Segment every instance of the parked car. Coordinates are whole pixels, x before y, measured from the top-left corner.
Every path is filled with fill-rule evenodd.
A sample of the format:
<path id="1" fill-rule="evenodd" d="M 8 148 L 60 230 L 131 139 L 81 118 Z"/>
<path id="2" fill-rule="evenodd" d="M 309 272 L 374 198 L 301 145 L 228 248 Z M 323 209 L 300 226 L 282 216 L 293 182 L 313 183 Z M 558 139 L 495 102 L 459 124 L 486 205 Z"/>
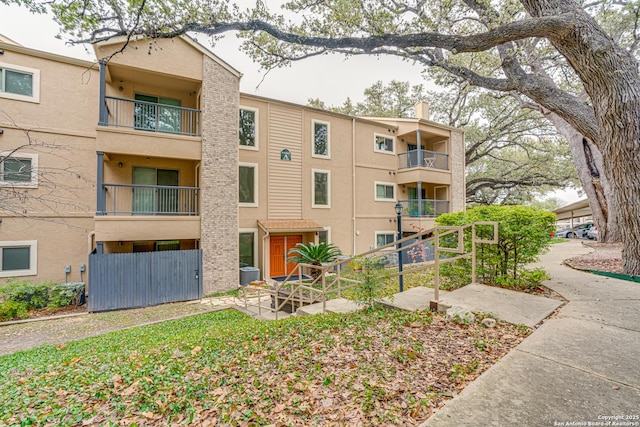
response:
<path id="1" fill-rule="evenodd" d="M 593 227 L 593 223 L 586 223 L 568 229 L 560 230 L 555 233 L 555 236 L 559 238 L 583 238 L 587 237 L 587 232 Z"/>
<path id="2" fill-rule="evenodd" d="M 598 238 L 598 228 L 594 226 L 589 229 L 587 233 L 587 237 L 592 240 L 597 240 Z"/>

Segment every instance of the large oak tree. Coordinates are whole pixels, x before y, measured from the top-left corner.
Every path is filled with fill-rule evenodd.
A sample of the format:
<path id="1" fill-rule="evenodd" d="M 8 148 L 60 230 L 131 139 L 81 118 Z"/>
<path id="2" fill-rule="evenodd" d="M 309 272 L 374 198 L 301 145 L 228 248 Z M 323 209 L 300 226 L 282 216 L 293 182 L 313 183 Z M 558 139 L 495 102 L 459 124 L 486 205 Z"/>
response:
<path id="1" fill-rule="evenodd" d="M 353 54 L 397 55 L 431 67 L 438 67 L 459 78 L 479 87 L 518 95 L 521 102 L 544 113 L 570 141 L 577 157 L 584 156 L 592 188 L 586 188 L 596 214 L 617 218 L 623 249 L 623 265 L 627 273 L 640 275 L 640 217 L 635 207 L 640 201 L 640 81 L 635 53 L 636 24 L 627 32 L 614 35 L 615 26 L 603 26 L 585 8 L 602 5 L 621 13 L 638 10 L 637 1 L 596 1 L 586 4 L 573 0 L 440 0 L 292 0 L 285 7 L 296 14 L 290 19 L 271 13 L 260 0 L 253 10 L 243 12 L 221 0 L 49 0 L 0 0 L 5 3 L 14 2 L 37 8 L 48 2 L 62 26 L 76 41 L 96 41 L 118 36 L 172 37 L 192 31 L 216 36 L 232 29 L 249 33 L 245 48 L 268 67 L 332 51 Z M 488 74 L 477 72 L 473 64 L 481 59 Z M 632 38 L 632 47 L 624 47 L 624 38 Z"/>

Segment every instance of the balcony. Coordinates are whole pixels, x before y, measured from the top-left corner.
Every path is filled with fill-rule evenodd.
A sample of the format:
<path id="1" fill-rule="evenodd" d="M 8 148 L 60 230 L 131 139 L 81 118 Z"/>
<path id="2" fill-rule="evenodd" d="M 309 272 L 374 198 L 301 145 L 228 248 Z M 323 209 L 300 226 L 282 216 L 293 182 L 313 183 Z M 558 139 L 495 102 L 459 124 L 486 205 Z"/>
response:
<path id="1" fill-rule="evenodd" d="M 449 201 L 447 200 L 412 199 L 414 200 L 401 200 L 400 202 L 403 206 L 403 217 L 420 218 L 434 218 L 444 213 L 449 213 Z"/>
<path id="2" fill-rule="evenodd" d="M 159 103 L 108 96 L 104 96 L 104 106 L 101 110 L 99 125 L 105 126 L 159 133 L 188 136 L 201 136 L 200 110 L 193 109 Z"/>
<path id="3" fill-rule="evenodd" d="M 199 216 L 198 192 L 200 188 L 194 187 L 164 186 L 124 184 L 104 184 L 104 195 L 102 207 L 98 203 L 98 215 L 133 215 L 156 216 L 161 215 L 166 216 L 170 215 L 179 216 Z"/>
<path id="4" fill-rule="evenodd" d="M 398 154 L 399 163 L 398 169 L 402 169 L 422 167 L 447 171 L 449 170 L 449 155 L 447 154 L 425 150 L 416 150 L 418 149 Z"/>

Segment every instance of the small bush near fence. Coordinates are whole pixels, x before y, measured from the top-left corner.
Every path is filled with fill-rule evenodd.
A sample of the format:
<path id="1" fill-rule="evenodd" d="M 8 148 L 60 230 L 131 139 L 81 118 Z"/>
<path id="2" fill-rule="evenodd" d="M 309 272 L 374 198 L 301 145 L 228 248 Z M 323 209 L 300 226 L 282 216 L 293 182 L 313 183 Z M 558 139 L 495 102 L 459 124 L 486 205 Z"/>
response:
<path id="1" fill-rule="evenodd" d="M 23 319 L 28 317 L 28 309 L 26 303 L 17 301 L 7 300 L 0 304 L 0 321 L 8 321 L 16 319 Z"/>
<path id="2" fill-rule="evenodd" d="M 56 308 L 75 305 L 79 305 L 84 299 L 85 287 L 85 283 L 69 283 L 61 284 L 47 283 L 35 285 L 27 281 L 8 281 L 7 285 L 0 289 L 0 321 L 6 321 L 25 318 L 28 317 L 28 311 L 49 308 Z"/>
<path id="3" fill-rule="evenodd" d="M 440 215 L 436 221 L 440 226 L 458 226 L 480 221 L 495 221 L 499 223 L 498 244 L 477 244 L 477 277 L 480 282 L 509 288 L 530 289 L 538 287 L 541 281 L 547 279 L 548 275 L 543 269 L 525 270 L 525 264 L 533 262 L 552 242 L 551 233 L 554 229 L 555 214 L 536 208 L 521 206 L 481 206 L 462 212 Z M 449 287 L 458 287 L 471 282 L 471 259 L 464 259 L 441 266 L 441 275 L 447 279 Z M 484 239 L 490 239 L 492 234 L 491 230 L 478 227 L 477 234 Z M 470 251 L 471 238 L 464 239 Z"/>
<path id="4" fill-rule="evenodd" d="M 351 262 L 352 270 L 347 276 L 360 282 L 357 286 L 345 292 L 345 296 L 354 301 L 357 305 L 362 306 L 367 309 L 372 309 L 379 305 L 383 298 L 388 297 L 392 297 L 397 290 L 390 286 L 391 272 L 382 265 L 378 260 L 365 257 L 355 259 Z"/>

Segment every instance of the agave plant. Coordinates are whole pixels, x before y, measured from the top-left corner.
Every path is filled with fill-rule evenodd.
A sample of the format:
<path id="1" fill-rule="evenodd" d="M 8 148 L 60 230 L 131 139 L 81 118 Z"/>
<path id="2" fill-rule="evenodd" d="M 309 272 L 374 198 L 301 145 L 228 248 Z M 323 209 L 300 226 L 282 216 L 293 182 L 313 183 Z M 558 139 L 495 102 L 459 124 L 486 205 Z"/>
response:
<path id="1" fill-rule="evenodd" d="M 320 266 L 324 263 L 328 263 L 334 261 L 341 253 L 340 249 L 333 244 L 322 242 L 318 244 L 311 243 L 307 244 L 299 243 L 288 252 L 288 262 L 294 263 L 300 263 Z M 311 269 L 310 274 L 315 280 L 321 273 L 321 269 Z"/>

